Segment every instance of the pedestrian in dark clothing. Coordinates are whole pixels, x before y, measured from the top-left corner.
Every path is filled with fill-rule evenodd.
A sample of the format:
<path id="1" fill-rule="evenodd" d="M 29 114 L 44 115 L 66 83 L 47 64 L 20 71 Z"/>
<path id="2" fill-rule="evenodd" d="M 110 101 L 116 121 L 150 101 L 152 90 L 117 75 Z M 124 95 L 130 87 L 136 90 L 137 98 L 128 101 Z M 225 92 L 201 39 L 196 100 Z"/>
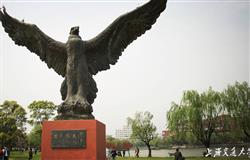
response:
<path id="1" fill-rule="evenodd" d="M 175 160 L 185 160 L 185 159 L 182 155 L 182 154 L 179 150 L 178 148 L 177 148 L 175 153 L 169 153 L 170 156 L 174 156 L 175 158 Z"/>
<path id="2" fill-rule="evenodd" d="M 125 157 L 125 150 L 122 151 L 122 156 Z"/>
<path id="3" fill-rule="evenodd" d="M 117 155 L 116 150 L 114 148 L 111 152 L 111 154 L 112 160 L 116 160 L 115 159 Z"/>
<path id="4" fill-rule="evenodd" d="M 137 146 L 135 149 L 135 156 L 138 157 L 139 157 L 139 148 Z"/>
<path id="5" fill-rule="evenodd" d="M 29 150 L 29 160 L 32 160 L 33 158 L 33 152 L 31 147 Z"/>
<path id="6" fill-rule="evenodd" d="M 4 160 L 8 160 L 10 155 L 10 152 L 8 148 L 6 147 L 4 147 Z"/>
<path id="7" fill-rule="evenodd" d="M 4 160 L 4 148 L 0 147 L 0 160 Z"/>

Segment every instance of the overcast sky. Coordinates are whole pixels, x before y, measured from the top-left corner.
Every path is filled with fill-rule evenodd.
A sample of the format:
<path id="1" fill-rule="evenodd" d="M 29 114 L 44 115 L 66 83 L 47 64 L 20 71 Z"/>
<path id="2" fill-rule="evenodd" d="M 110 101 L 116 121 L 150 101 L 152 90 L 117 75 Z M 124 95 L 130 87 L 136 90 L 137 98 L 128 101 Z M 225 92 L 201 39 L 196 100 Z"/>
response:
<path id="1" fill-rule="evenodd" d="M 181 1 L 169 0 L 167 8 L 158 19 L 156 23 L 151 30 L 128 46 L 116 65 L 112 66 L 110 70 L 102 72 L 94 76 L 99 90 L 93 106 L 95 118 L 106 124 L 107 134 L 115 135 L 115 130 L 126 124 L 126 118 L 133 115 L 138 111 L 150 111 L 154 116 L 153 122 L 157 127 L 159 133 L 166 128 L 166 113 L 169 109 L 172 101 L 179 102 L 184 90 L 194 89 L 200 92 L 207 90 L 210 85 L 216 90 L 223 90 L 229 83 L 249 81 L 249 1 L 245 0 L 227 1 L 209 1 L 205 0 Z M 80 35 L 84 40 L 91 39 L 103 30 L 120 15 L 133 9 L 146 2 L 137 0 L 131 1 L 85 1 L 72 2 L 60 1 L 49 2 L 9 1 L 1 1 L 1 6 L 4 4 L 9 14 L 21 20 L 35 24 L 45 33 L 56 40 L 66 42 L 71 26 L 80 26 Z M 0 105 L 5 100 L 14 100 L 25 107 L 35 100 L 49 100 L 57 104 L 61 104 L 60 86 L 63 79 L 55 72 L 47 67 L 34 53 L 30 53 L 28 49 L 16 45 L 0 26 Z"/>

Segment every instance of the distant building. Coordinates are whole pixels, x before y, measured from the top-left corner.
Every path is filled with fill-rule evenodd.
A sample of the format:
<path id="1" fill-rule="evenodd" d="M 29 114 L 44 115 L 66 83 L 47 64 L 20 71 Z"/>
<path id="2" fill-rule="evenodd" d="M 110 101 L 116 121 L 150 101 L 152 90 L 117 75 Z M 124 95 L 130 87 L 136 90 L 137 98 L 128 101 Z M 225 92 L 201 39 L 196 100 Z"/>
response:
<path id="1" fill-rule="evenodd" d="M 122 139 L 129 139 L 132 133 L 132 131 L 131 127 L 127 126 L 123 126 L 123 128 L 121 129 L 117 129 L 115 132 L 115 138 Z"/>
<path id="2" fill-rule="evenodd" d="M 229 132 L 234 130 L 239 129 L 235 120 L 232 116 L 223 114 L 216 117 L 215 131 L 218 132 Z M 203 121 L 205 127 L 205 131 L 207 129 L 208 125 L 208 121 L 206 120 Z"/>
<path id="3" fill-rule="evenodd" d="M 166 130 L 162 131 L 162 138 L 166 138 L 174 135 L 173 132 L 172 132 L 169 130 Z"/>

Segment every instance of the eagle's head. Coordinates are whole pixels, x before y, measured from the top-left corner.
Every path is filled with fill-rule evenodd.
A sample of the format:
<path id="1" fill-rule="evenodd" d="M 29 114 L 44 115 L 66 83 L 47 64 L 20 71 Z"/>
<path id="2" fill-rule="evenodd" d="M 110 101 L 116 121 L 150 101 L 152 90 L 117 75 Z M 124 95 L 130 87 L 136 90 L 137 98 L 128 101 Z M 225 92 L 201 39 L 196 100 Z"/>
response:
<path id="1" fill-rule="evenodd" d="M 79 35 L 79 26 L 75 26 L 77 27 L 72 27 L 70 31 L 70 35 Z"/>

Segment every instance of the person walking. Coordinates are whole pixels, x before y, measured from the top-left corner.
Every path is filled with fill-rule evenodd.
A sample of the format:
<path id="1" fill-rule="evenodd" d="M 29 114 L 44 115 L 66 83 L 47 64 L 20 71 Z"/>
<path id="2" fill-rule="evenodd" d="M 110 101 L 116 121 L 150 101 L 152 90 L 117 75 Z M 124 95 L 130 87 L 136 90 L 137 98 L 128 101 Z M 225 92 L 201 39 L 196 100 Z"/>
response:
<path id="1" fill-rule="evenodd" d="M 0 147 L 0 160 L 4 160 L 4 148 L 2 147 Z"/>
<path id="2" fill-rule="evenodd" d="M 122 153 L 122 157 L 125 157 L 125 150 L 123 150 Z"/>
<path id="3" fill-rule="evenodd" d="M 33 152 L 31 147 L 30 146 L 29 153 L 29 160 L 32 160 L 33 158 Z"/>
<path id="4" fill-rule="evenodd" d="M 4 147 L 4 160 L 8 160 L 10 155 L 10 152 L 8 148 L 6 147 Z"/>
<path id="5" fill-rule="evenodd" d="M 138 157 L 139 157 L 139 148 L 137 146 L 135 149 L 135 156 Z"/>
<path id="6" fill-rule="evenodd" d="M 111 154 L 112 160 L 116 160 L 115 159 L 117 155 L 117 153 L 115 149 L 112 149 Z"/>

